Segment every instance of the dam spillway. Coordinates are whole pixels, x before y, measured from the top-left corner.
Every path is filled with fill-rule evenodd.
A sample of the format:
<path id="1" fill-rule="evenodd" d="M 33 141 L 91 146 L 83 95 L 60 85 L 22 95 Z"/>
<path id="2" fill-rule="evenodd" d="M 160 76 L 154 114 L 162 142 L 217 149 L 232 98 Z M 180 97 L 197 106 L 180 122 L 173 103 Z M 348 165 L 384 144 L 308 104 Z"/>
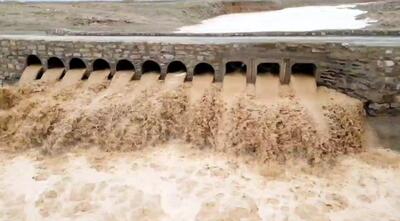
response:
<path id="1" fill-rule="evenodd" d="M 183 216 L 163 207 L 163 201 L 168 201 L 173 209 L 194 202 L 200 207 L 191 207 L 191 217 L 202 220 L 206 217 L 235 217 L 239 214 L 259 220 L 266 216 L 258 212 L 269 208 L 270 197 L 259 193 L 280 192 L 283 185 L 294 195 L 279 194 L 279 198 L 295 200 L 296 210 L 292 214 L 301 213 L 305 191 L 315 191 L 314 199 L 327 205 L 345 205 L 336 213 L 342 213 L 346 208 L 352 215 L 358 205 L 358 214 L 371 215 L 365 211 L 386 211 L 385 217 L 397 217 L 397 208 L 366 209 L 365 199 L 371 199 L 370 205 L 383 202 L 375 188 L 385 191 L 385 200 L 391 202 L 399 197 L 398 192 L 393 192 L 397 184 L 399 156 L 393 157 L 364 144 L 365 113 L 361 102 L 325 86 L 351 94 L 352 78 L 361 84 L 371 85 L 385 73 L 369 68 L 384 64 L 390 67 L 393 55 L 379 58 L 378 53 L 397 53 L 395 48 L 380 48 L 374 58 L 363 49 L 367 45 L 357 46 L 329 42 L 325 44 L 268 42 L 244 45 L 227 41 L 203 44 L 182 40 L 181 44 L 117 39 L 85 37 L 25 38 L 6 41 L 7 61 L 2 77 L 7 76 L 7 82 L 17 85 L 0 87 L 0 147 L 3 151 L 2 187 L 6 219 L 13 220 L 17 217 L 52 217 L 69 216 L 77 217 L 102 216 L 104 197 L 115 199 L 113 209 L 119 208 L 116 217 L 141 217 L 146 212 L 152 221 L 162 216 L 175 220 Z M 236 207 L 223 214 L 214 209 L 238 204 L 239 200 L 246 200 L 251 209 Z M 139 207 L 145 202 L 149 210 L 126 209 L 126 199 L 132 199 Z M 211 208 L 208 199 L 220 198 L 223 189 L 228 203 L 218 202 Z M 333 192 L 341 194 L 338 203 L 322 199 Z M 322 208 L 303 210 L 320 220 Z M 367 86 L 361 94 L 375 93 L 372 86 Z M 395 96 L 397 92 L 384 87 L 385 95 Z M 168 200 L 177 194 L 186 201 Z M 70 214 L 77 205 L 82 212 Z M 276 187 L 271 189 L 271 182 L 276 182 Z M 196 190 L 190 187 L 204 185 Z M 308 211 L 317 211 L 315 216 Z M 247 188 L 255 183 L 259 186 Z M 241 181 L 232 177 L 236 174 Z M 36 188 L 22 188 L 29 185 Z"/>
<path id="2" fill-rule="evenodd" d="M 226 73 L 232 71 L 242 71 L 246 76 L 246 82 L 252 84 L 257 83 L 257 76 L 265 69 L 279 75 L 280 84 L 289 84 L 293 72 L 306 72 L 314 76 L 317 85 L 329 87 L 362 100 L 365 104 L 367 111 L 372 114 L 398 112 L 400 108 L 400 77 L 399 73 L 400 49 L 399 37 L 377 36 L 372 37 L 298 36 L 235 36 L 99 36 L 40 36 L 2 35 L 0 39 L 1 52 L 0 57 L 0 78 L 2 82 L 11 83 L 15 82 L 20 78 L 25 81 L 21 74 L 29 67 L 37 75 L 26 77 L 30 80 L 72 78 L 66 74 L 74 70 L 76 80 L 88 79 L 92 71 L 110 70 L 105 75 L 110 81 L 118 71 L 128 71 L 131 75 L 130 80 L 139 80 L 142 74 L 148 72 L 159 72 L 161 81 L 169 73 L 176 71 L 186 71 L 185 81 L 191 81 L 194 75 L 201 74 L 206 72 L 214 74 L 214 82 L 223 82 Z"/>

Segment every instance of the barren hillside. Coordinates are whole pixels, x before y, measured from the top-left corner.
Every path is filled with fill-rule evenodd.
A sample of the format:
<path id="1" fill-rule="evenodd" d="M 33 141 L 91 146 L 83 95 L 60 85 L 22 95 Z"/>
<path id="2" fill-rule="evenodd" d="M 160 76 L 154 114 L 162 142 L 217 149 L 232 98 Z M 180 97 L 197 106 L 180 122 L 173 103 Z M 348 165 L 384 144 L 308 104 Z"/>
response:
<path id="1" fill-rule="evenodd" d="M 223 14 L 231 13 L 255 11 L 275 10 L 287 7 L 321 4 L 336 4 L 360 2 L 366 2 L 369 0 L 300 0 L 239 1 L 159 1 L 105 2 L 58 3 L 16 3 L 14 2 L 0 3 L 0 33 L 42 33 L 57 29 L 67 29 L 81 31 L 133 32 L 171 32 L 182 26 L 199 23 L 201 20 Z M 379 5 L 378 9 L 384 9 L 383 11 L 375 12 L 371 12 L 371 16 L 375 19 L 382 20 L 382 27 L 380 23 L 372 28 L 387 28 L 396 29 L 400 23 L 390 22 L 399 17 L 397 12 L 392 10 L 400 5 L 399 1 L 394 1 L 391 3 L 376 3 L 362 8 L 373 11 L 376 9 L 374 5 Z M 387 15 L 390 15 L 391 21 L 387 20 Z"/>

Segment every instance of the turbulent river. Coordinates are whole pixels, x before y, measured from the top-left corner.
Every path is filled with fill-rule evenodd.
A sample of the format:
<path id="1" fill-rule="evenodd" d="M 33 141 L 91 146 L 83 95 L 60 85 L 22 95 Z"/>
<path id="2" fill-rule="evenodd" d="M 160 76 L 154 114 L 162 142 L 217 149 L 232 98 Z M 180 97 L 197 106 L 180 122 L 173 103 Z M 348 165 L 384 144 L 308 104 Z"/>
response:
<path id="1" fill-rule="evenodd" d="M 76 81 L 83 71 L 74 70 L 64 76 L 63 80 L 53 83 L 43 81 L 0 88 L 0 220 L 227 220 L 400 220 L 400 155 L 378 147 L 365 123 L 363 107 L 360 101 L 324 87 L 316 87 L 314 78 L 306 75 L 294 75 L 290 85 L 280 85 L 277 77 L 270 74 L 258 75 L 256 85 L 246 85 L 244 76 L 238 73 L 226 75 L 223 84 L 212 82 L 212 75 L 195 76 L 192 82 L 183 83 L 186 73 L 168 74 L 164 81 L 158 80 L 159 74 L 144 74 L 139 81 L 129 81 L 132 72 L 117 72 L 112 81 L 106 80 L 109 70 L 92 72 L 86 81 Z"/>

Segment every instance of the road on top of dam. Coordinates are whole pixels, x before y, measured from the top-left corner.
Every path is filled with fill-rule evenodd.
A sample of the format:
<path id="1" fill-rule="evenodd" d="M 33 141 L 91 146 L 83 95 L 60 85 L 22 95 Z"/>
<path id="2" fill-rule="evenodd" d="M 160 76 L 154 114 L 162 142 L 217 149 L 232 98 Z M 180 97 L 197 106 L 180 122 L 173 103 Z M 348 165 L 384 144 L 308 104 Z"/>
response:
<path id="1" fill-rule="evenodd" d="M 141 43 L 145 42 L 150 43 L 190 44 L 219 44 L 242 43 L 276 43 L 280 42 L 285 43 L 314 43 L 318 44 L 327 43 L 338 43 L 352 45 L 379 46 L 384 47 L 400 47 L 400 36 L 63 36 L 53 35 L 55 36 L 47 35 L 0 35 L 0 40 L 32 40 L 55 41 L 90 42 L 124 42 Z"/>

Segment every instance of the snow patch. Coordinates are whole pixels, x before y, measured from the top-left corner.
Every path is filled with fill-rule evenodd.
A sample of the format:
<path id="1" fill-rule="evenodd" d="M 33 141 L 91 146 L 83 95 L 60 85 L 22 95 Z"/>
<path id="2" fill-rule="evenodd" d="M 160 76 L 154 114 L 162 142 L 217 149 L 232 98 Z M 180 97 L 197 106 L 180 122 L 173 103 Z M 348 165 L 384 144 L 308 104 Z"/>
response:
<path id="1" fill-rule="evenodd" d="M 267 32 L 290 31 L 305 31 L 324 30 L 347 29 L 359 29 L 364 28 L 374 21 L 369 19 L 357 19 L 357 16 L 364 14 L 366 12 L 355 8 L 356 5 L 340 5 L 336 6 L 311 6 L 290 8 L 274 11 L 270 11 L 246 13 L 239 13 L 223 15 L 208 19 L 197 25 L 181 27 L 177 32 L 180 33 L 224 33 L 247 32 Z"/>

